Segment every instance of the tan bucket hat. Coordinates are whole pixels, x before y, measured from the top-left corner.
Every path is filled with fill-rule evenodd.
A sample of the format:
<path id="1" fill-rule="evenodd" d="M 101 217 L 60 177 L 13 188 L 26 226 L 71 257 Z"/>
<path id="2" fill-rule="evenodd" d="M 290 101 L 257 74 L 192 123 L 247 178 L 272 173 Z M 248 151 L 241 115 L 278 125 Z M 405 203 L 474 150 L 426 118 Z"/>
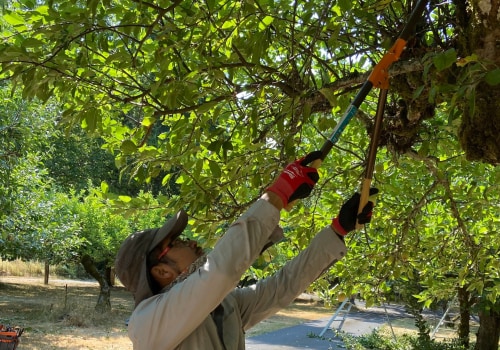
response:
<path id="1" fill-rule="evenodd" d="M 181 234 L 187 225 L 188 215 L 181 209 L 176 215 L 171 218 L 160 228 L 150 229 L 134 233 L 125 239 L 120 248 L 115 261 L 116 274 L 124 286 L 133 294 L 136 306 L 143 300 L 148 298 L 154 295 L 149 280 L 149 272 L 147 266 L 147 256 L 160 242 L 169 237 L 173 240 Z"/>

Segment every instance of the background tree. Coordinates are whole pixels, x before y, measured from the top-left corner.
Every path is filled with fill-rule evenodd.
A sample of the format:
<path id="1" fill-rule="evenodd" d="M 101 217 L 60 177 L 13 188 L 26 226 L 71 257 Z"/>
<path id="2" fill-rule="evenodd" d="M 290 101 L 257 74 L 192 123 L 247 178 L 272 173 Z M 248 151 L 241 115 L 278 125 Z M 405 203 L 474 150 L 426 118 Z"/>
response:
<path id="1" fill-rule="evenodd" d="M 125 218 L 121 216 L 113 214 L 92 191 L 89 195 L 85 196 L 82 201 L 79 197 L 75 198 L 74 206 L 73 210 L 78 219 L 85 242 L 81 247 L 78 252 L 77 258 L 88 274 L 97 280 L 100 286 L 100 294 L 96 306 L 97 309 L 103 311 L 111 309 L 110 294 L 112 285 L 104 272 L 113 265 L 114 260 L 120 244 L 130 233 L 128 224 Z M 98 263 L 102 268 L 99 272 Z"/>
<path id="2" fill-rule="evenodd" d="M 5 259 L 39 260 L 45 263 L 45 283 L 48 283 L 49 265 L 64 264 L 82 264 L 87 272 L 101 284 L 101 295 L 96 306 L 104 308 L 109 307 L 110 270 L 119 245 L 124 238 L 133 231 L 161 224 L 162 212 L 151 195 L 138 192 L 141 186 L 146 190 L 159 186 L 153 183 L 147 186 L 122 180 L 111 155 L 99 147 L 99 140 L 77 130 L 66 138 L 56 126 L 58 111 L 53 104 L 43 105 L 36 101 L 29 102 L 22 100 L 18 94 L 10 95 L 10 87 L 6 86 L 0 91 L 4 102 L 1 106 L 2 126 L 0 137 L 2 148 L 1 176 L 2 206 L 0 221 L 0 258 Z M 117 215 L 96 192 L 94 184 L 102 182 L 103 193 L 109 188 L 116 192 L 123 191 L 122 201 L 134 202 L 128 193 L 139 197 L 141 206 L 140 216 Z M 149 202 L 155 208 L 148 208 L 143 204 Z"/>
<path id="3" fill-rule="evenodd" d="M 33 233 L 37 227 L 37 220 L 48 213 L 39 205 L 46 195 L 45 191 L 50 187 L 45 169 L 38 166 L 44 158 L 43 150 L 47 148 L 46 138 L 51 132 L 50 117 L 53 112 L 53 105 L 41 106 L 36 103 L 29 103 L 21 99 L 20 94 L 11 94 L 9 86 L 3 86 L 0 90 L 0 122 L 0 235 L 2 251 L 2 258 L 12 259 L 22 256 L 30 256 L 37 243 L 19 234 L 21 232 Z M 24 244 L 20 241 L 24 239 Z"/>
<path id="4" fill-rule="evenodd" d="M 61 190 L 66 192 L 88 190 L 90 180 L 90 187 L 97 187 L 105 180 L 112 192 L 126 195 L 137 196 L 140 191 L 150 191 L 158 195 L 166 190 L 162 188 L 160 179 L 154 180 L 147 184 L 131 180 L 128 173 L 121 174 L 119 170 L 115 165 L 115 160 L 113 154 L 102 148 L 103 142 L 98 136 L 86 133 L 79 126 L 65 132 L 60 128 L 56 128 L 51 137 L 45 141 L 50 145 L 44 164 L 47 169 L 48 175 Z"/>

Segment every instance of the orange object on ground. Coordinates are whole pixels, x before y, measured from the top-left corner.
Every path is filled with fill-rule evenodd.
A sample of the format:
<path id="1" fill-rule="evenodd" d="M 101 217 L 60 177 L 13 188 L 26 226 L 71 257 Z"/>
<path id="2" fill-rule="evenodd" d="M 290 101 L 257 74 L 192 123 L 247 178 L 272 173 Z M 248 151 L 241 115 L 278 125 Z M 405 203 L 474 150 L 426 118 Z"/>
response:
<path id="1" fill-rule="evenodd" d="M 0 350 L 15 350 L 19 342 L 19 337 L 23 334 L 24 329 L 19 327 L 13 327 L 2 325 L 0 323 Z"/>

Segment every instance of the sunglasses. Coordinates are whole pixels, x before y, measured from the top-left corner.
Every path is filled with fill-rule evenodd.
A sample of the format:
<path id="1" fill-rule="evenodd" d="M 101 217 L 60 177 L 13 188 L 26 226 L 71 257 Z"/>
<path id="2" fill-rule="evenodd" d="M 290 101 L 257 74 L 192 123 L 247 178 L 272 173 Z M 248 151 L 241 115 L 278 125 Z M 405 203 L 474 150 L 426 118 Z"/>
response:
<path id="1" fill-rule="evenodd" d="M 171 241 L 163 251 L 159 254 L 157 258 L 159 261 L 174 247 L 186 247 L 190 245 L 189 240 L 185 240 L 178 238 L 174 239 L 176 240 Z"/>

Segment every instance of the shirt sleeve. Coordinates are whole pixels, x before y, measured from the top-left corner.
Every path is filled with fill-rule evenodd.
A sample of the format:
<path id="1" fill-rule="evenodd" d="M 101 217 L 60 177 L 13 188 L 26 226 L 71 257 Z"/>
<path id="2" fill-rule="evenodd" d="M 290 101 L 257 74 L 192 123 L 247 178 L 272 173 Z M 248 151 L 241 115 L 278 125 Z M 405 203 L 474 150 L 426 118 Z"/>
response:
<path id="1" fill-rule="evenodd" d="M 286 307 L 312 283 L 336 262 L 346 255 L 346 245 L 329 226 L 319 232 L 312 240 L 309 246 L 293 259 L 286 263 L 276 274 L 258 282 L 252 286 L 235 290 L 233 294 L 239 305 L 242 315 L 242 320 L 245 331 L 265 319 Z"/>
<path id="2" fill-rule="evenodd" d="M 237 220 L 230 227 L 211 252 L 207 256 L 207 262 L 199 269 L 184 281 L 171 288 L 168 292 L 156 295 L 141 302 L 134 311 L 129 321 L 129 336 L 137 349 L 145 349 L 174 348 L 200 325 L 206 318 L 236 286 L 242 275 L 258 256 L 262 248 L 278 225 L 279 221 L 279 210 L 267 201 L 263 200 L 258 200 Z"/>

